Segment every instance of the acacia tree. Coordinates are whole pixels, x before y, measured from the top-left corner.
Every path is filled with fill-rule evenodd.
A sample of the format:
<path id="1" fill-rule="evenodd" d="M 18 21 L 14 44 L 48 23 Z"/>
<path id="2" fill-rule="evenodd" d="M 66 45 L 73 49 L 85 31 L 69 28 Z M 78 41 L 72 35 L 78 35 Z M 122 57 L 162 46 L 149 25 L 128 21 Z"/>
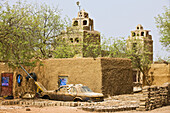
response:
<path id="1" fill-rule="evenodd" d="M 149 43 L 148 43 L 144 41 L 144 43 L 141 39 L 138 39 L 134 40 L 128 40 L 127 42 L 127 46 L 129 46 L 128 43 L 128 41 L 131 45 L 130 46 L 132 47 L 126 47 L 128 48 L 127 54 L 129 59 L 130 58 L 132 60 L 132 64 L 133 68 L 135 68 L 139 70 L 142 74 L 143 85 L 151 85 L 151 81 L 152 82 L 148 75 L 148 73 L 151 67 L 152 60 L 152 56 L 153 52 L 152 54 L 151 50 L 152 49 L 150 44 L 149 46 Z M 143 37 L 144 39 L 146 38 L 144 37 Z"/>
<path id="2" fill-rule="evenodd" d="M 66 26 L 66 21 L 61 19 L 60 14 L 58 9 L 48 7 L 47 5 L 41 5 L 39 9 L 34 6 L 26 3 L 23 3 L 19 2 L 12 6 L 9 5 L 8 2 L 4 2 L 6 3 L 0 4 L 0 60 L 5 61 L 13 61 L 9 63 L 15 65 L 18 62 L 26 64 L 30 64 L 30 60 L 42 58 L 48 58 L 52 56 L 55 57 L 62 57 L 55 52 L 60 50 L 60 55 L 63 51 L 61 51 L 61 44 L 63 47 L 63 43 L 59 39 L 60 43 L 55 43 L 57 42 L 56 37 Z M 66 53 L 66 51 L 64 51 L 64 53 Z M 31 62 L 34 63 L 36 62 Z"/>
<path id="3" fill-rule="evenodd" d="M 108 38 L 108 39 L 104 37 L 102 37 L 101 46 L 102 52 L 102 56 L 105 57 L 109 57 L 122 58 L 126 58 L 128 57 L 126 53 L 127 53 L 126 45 L 126 41 L 124 37 L 115 38 L 113 37 Z"/>
<path id="4" fill-rule="evenodd" d="M 21 4 L 14 5 L 13 7 L 10 7 L 8 3 L 6 2 L 3 7 L 1 4 L 0 15 L 0 59 L 4 61 L 27 62 L 27 60 L 32 58 L 34 53 L 34 44 L 35 46 L 36 42 L 33 37 L 32 30 L 34 21 L 32 20 L 32 16 L 29 11 L 30 11 L 30 6 L 27 5 L 21 6 Z"/>
<path id="5" fill-rule="evenodd" d="M 149 45 L 145 46 L 141 42 L 141 40 L 135 40 L 135 43 L 137 43 L 133 49 L 131 44 L 131 47 L 129 47 L 128 42 L 133 43 L 133 41 L 131 40 L 128 41 L 124 39 L 126 38 L 121 37 L 119 38 L 114 38 L 112 37 L 108 39 L 104 38 L 103 37 L 102 44 L 102 56 L 105 57 L 109 57 L 124 58 L 128 58 L 132 60 L 132 66 L 134 69 L 138 69 L 143 75 L 143 85 L 150 85 L 151 81 L 150 82 L 150 78 L 148 78 L 148 73 L 151 66 L 152 60 L 151 62 L 150 54 L 152 54 L 152 53 L 148 51 L 150 47 Z"/>
<path id="6" fill-rule="evenodd" d="M 164 47 L 166 47 L 169 52 L 170 48 L 170 9 L 166 7 L 165 8 L 165 12 L 160 15 L 160 14 L 156 17 L 155 18 L 157 26 L 157 28 L 158 28 L 161 35 L 160 41 Z"/>
<path id="7" fill-rule="evenodd" d="M 95 34 L 84 33 L 84 37 L 85 36 L 82 43 L 83 47 L 83 56 L 86 57 L 91 57 L 95 58 L 101 56 L 101 50 L 100 39 L 100 35 L 99 34 L 93 35 Z"/>

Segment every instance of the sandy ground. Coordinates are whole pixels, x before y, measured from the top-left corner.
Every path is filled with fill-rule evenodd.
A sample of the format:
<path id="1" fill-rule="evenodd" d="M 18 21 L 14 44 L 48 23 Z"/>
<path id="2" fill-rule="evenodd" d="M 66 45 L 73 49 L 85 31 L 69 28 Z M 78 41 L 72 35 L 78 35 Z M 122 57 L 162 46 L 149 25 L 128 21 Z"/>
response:
<path id="1" fill-rule="evenodd" d="M 42 108 L 38 107 L 30 107 L 14 106 L 0 106 L 0 113 L 89 113 L 89 112 L 78 109 L 75 107 L 40 107 Z M 160 108 L 150 111 L 129 111 L 117 112 L 113 112 L 116 113 L 170 113 L 170 106 L 166 106 L 161 108 Z M 26 111 L 26 109 L 30 109 L 30 111 Z"/>

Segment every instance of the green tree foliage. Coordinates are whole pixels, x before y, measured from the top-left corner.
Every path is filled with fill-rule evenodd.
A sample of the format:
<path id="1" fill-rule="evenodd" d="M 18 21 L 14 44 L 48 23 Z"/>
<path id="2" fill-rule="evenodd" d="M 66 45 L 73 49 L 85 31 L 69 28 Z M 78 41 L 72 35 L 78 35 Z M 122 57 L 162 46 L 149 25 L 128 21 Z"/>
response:
<path id="1" fill-rule="evenodd" d="M 55 8 L 51 8 L 46 5 L 42 5 L 38 8 L 25 2 L 24 3 L 18 2 L 15 5 L 11 6 L 6 2 L 4 2 L 0 4 L 0 60 L 5 61 L 12 61 L 12 64 L 19 62 L 22 63 L 29 64 L 30 60 L 42 58 L 57 57 L 66 57 L 71 56 L 73 55 L 61 55 L 63 51 L 64 54 L 68 54 L 65 49 L 66 47 L 68 51 L 69 50 L 69 46 L 63 46 L 63 44 L 67 45 L 64 41 L 62 44 L 60 40 L 56 40 L 56 38 L 60 33 L 62 29 L 63 31 L 67 24 L 66 21 L 61 19 L 59 10 Z"/>
<path id="2" fill-rule="evenodd" d="M 86 57 L 91 57 L 95 58 L 100 56 L 101 54 L 100 38 L 100 37 L 101 36 L 92 34 L 86 33 L 83 35 L 85 36 L 82 43 L 83 47 L 83 56 Z"/>
<path id="3" fill-rule="evenodd" d="M 151 67 L 152 59 L 152 54 L 154 54 L 150 51 L 151 49 L 151 45 L 148 44 L 150 43 L 146 43 L 146 41 L 144 46 L 141 40 L 142 39 L 137 39 L 135 40 L 127 40 L 127 48 L 127 53 L 126 53 L 129 59 L 130 58 L 132 61 L 132 65 L 134 69 L 138 69 L 141 73 L 142 71 L 143 76 L 142 81 L 143 79 L 143 85 L 151 85 L 150 77 L 149 79 L 148 77 L 148 73 Z M 129 42 L 131 45 L 128 44 Z M 143 38 L 145 38 L 144 36 Z"/>
<path id="4" fill-rule="evenodd" d="M 126 42 L 125 38 L 123 37 L 116 38 L 112 37 L 108 38 L 108 39 L 104 37 L 102 37 L 102 43 L 101 41 L 102 45 L 101 43 L 102 55 L 104 57 L 112 57 L 119 58 L 123 58 L 127 57 Z"/>
<path id="5" fill-rule="evenodd" d="M 114 38 L 112 37 L 108 39 L 104 38 L 103 38 L 101 46 L 102 50 L 102 56 L 105 57 L 125 58 L 128 58 L 132 60 L 132 67 L 135 69 L 141 70 L 139 71 L 142 72 L 143 76 L 143 84 L 146 85 L 144 84 L 150 85 L 150 82 L 148 77 L 148 73 L 151 66 L 152 61 L 150 57 L 151 53 L 149 51 L 150 46 L 149 45 L 145 46 L 143 46 L 142 42 L 141 44 L 141 40 L 134 40 L 136 41 L 130 40 L 124 40 L 126 39 L 122 37 L 118 38 Z M 136 45 L 133 45 L 134 44 Z"/>
<path id="6" fill-rule="evenodd" d="M 164 47 L 167 47 L 168 52 L 170 49 L 170 9 L 165 7 L 165 12 L 160 15 L 160 14 L 156 17 L 155 18 L 157 26 L 157 28 L 158 28 L 161 35 L 160 41 Z"/>

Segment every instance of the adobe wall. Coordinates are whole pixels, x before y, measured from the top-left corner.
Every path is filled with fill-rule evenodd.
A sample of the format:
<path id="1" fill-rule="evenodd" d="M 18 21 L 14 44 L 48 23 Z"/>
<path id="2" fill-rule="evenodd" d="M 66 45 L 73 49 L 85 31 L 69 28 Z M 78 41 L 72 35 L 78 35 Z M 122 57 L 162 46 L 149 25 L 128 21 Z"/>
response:
<path id="1" fill-rule="evenodd" d="M 103 58 L 101 59 L 102 73 L 102 86 L 103 94 L 106 95 L 113 95 L 124 94 L 128 94 L 133 92 L 133 80 L 132 73 L 131 60 L 127 59 L 117 58 Z"/>
<path id="2" fill-rule="evenodd" d="M 130 93 L 132 92 L 132 81 L 131 68 L 131 64 L 129 59 L 104 58 L 95 58 L 97 59 L 89 58 L 70 58 L 66 59 L 52 59 L 44 60 L 42 61 L 43 65 L 44 66 L 31 67 L 26 69 L 29 73 L 34 72 L 36 73 L 38 82 L 42 83 L 47 90 L 53 90 L 58 88 L 58 76 L 68 76 L 68 83 L 66 84 L 82 84 L 86 85 L 95 92 L 102 92 L 102 89 L 104 94 L 108 94 L 112 95 Z M 27 81 L 26 78 L 27 74 L 21 69 L 17 69 L 14 71 L 11 69 L 7 69 L 8 65 L 0 65 L 0 73 L 2 73 L 2 71 L 6 70 L 6 72 L 13 72 L 15 73 L 13 79 L 13 93 L 15 96 L 19 96 L 25 92 L 35 92 L 35 89 L 31 89 L 35 87 L 35 85 L 32 81 L 33 80 Z M 16 79 L 16 74 L 21 74 L 23 77 L 23 81 L 21 85 L 22 86 L 18 86 Z"/>
<path id="3" fill-rule="evenodd" d="M 101 92 L 102 81 L 101 80 L 101 67 L 100 60 L 99 58 L 95 59 L 91 58 L 72 58 L 68 59 L 54 59 L 44 60 L 43 63 L 44 65 L 42 71 L 43 69 L 43 73 L 41 73 L 38 77 L 39 81 L 49 90 L 56 89 L 58 86 L 58 76 L 61 75 L 68 75 L 68 84 L 82 84 L 86 85 L 94 91 L 97 92 Z"/>
<path id="4" fill-rule="evenodd" d="M 151 67 L 149 74 L 149 76 L 152 76 L 152 85 L 160 85 L 167 82 L 170 82 L 170 64 L 159 63 L 157 64 L 152 64 Z"/>

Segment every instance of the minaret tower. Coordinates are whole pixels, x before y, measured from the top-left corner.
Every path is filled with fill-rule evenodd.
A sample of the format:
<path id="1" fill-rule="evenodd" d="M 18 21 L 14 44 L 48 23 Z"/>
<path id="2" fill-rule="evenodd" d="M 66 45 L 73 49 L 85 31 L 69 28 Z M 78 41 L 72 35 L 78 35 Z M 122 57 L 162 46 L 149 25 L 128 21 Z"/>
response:
<path id="1" fill-rule="evenodd" d="M 78 13 L 78 17 L 77 18 L 73 18 L 72 21 L 72 27 L 77 27 L 77 26 L 81 28 L 83 30 L 85 30 L 94 31 L 93 20 L 94 19 L 89 18 L 89 14 L 86 12 L 85 11 L 84 9 L 79 12 Z"/>
<path id="2" fill-rule="evenodd" d="M 148 55 L 150 60 L 153 61 L 153 43 L 152 36 L 148 33 L 151 31 L 147 30 L 144 30 L 142 25 L 140 24 L 138 24 L 136 28 L 136 30 L 132 31 L 131 30 L 131 34 L 129 38 L 128 36 L 127 43 L 127 48 L 130 49 L 136 49 L 134 48 L 139 47 L 141 48 L 140 51 L 136 51 L 140 54 L 144 53 L 143 54 L 148 52 L 149 53 L 144 55 Z"/>
<path id="3" fill-rule="evenodd" d="M 83 9 L 82 10 L 78 12 L 78 14 L 77 18 L 73 18 L 72 21 L 72 26 L 67 28 L 67 30 L 62 32 L 61 35 L 62 39 L 65 40 L 71 44 L 69 45 L 73 45 L 74 48 L 77 48 L 77 52 L 79 57 L 95 57 L 99 56 L 101 51 L 100 44 L 100 32 L 94 30 L 94 24 L 93 19 L 89 18 L 89 14 Z"/>

